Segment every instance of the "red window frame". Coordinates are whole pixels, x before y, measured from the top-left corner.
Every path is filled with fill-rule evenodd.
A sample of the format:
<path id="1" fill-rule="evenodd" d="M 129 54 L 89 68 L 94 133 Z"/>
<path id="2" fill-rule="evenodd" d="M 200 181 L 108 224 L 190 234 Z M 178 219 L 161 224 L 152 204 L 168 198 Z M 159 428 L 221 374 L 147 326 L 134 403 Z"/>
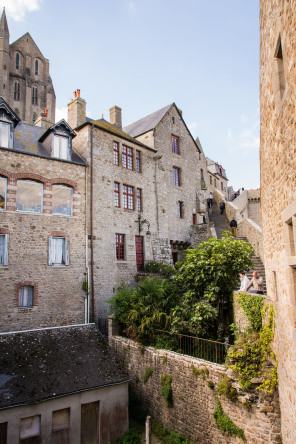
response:
<path id="1" fill-rule="evenodd" d="M 125 260 L 125 235 L 123 234 L 116 234 L 116 256 L 117 260 Z"/>
<path id="2" fill-rule="evenodd" d="M 178 201 L 178 214 L 179 218 L 183 219 L 184 217 L 184 205 L 182 201 Z"/>
<path id="3" fill-rule="evenodd" d="M 179 145 L 179 138 L 175 136 L 172 135 L 172 151 L 174 154 L 178 154 L 178 155 L 180 154 Z"/>
<path id="4" fill-rule="evenodd" d="M 137 211 L 141 212 L 142 210 L 142 190 L 138 188 L 137 189 Z"/>
<path id="5" fill-rule="evenodd" d="M 134 210 L 134 187 L 126 185 L 123 185 L 123 208 L 126 209 L 130 210 Z"/>
<path id="6" fill-rule="evenodd" d="M 119 208 L 120 206 L 120 184 L 116 182 L 114 182 L 114 201 L 115 207 Z"/>
<path id="7" fill-rule="evenodd" d="M 141 152 L 137 150 L 136 151 L 136 170 L 139 174 L 140 173 L 142 172 L 141 165 Z"/>
<path id="8" fill-rule="evenodd" d="M 181 182 L 181 175 L 180 168 L 176 167 L 173 167 L 173 184 L 176 186 L 180 186 Z"/>
<path id="9" fill-rule="evenodd" d="M 133 148 L 128 147 L 124 145 L 122 145 L 122 166 L 127 169 L 132 170 L 133 170 Z"/>
<path id="10" fill-rule="evenodd" d="M 113 153 L 114 165 L 120 166 L 119 165 L 119 143 L 114 141 L 113 144 Z"/>

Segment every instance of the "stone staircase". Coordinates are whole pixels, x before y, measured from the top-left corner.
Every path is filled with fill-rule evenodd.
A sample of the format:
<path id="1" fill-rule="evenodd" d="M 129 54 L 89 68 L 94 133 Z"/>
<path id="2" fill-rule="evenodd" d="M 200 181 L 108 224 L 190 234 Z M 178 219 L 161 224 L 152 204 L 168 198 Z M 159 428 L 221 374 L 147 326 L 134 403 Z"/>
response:
<path id="1" fill-rule="evenodd" d="M 221 238 L 224 231 L 230 231 L 229 222 L 225 213 L 220 215 L 220 210 L 215 202 L 213 206 L 209 211 L 209 221 L 213 223 L 215 227 L 217 235 L 217 238 Z M 258 272 L 259 276 L 262 276 L 264 280 L 264 294 L 266 294 L 266 285 L 265 270 L 264 265 L 261 259 L 255 255 L 251 258 L 254 264 L 254 268 L 245 273 L 251 281 L 254 270 Z M 238 236 L 237 235 L 236 240 L 242 240 L 248 242 L 247 238 Z"/>

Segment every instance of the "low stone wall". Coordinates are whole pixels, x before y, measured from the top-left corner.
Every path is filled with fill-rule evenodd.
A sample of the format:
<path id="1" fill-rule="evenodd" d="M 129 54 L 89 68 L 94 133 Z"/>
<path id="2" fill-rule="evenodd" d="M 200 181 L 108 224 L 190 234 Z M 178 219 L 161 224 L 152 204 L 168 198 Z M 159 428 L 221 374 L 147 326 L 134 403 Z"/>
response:
<path id="1" fill-rule="evenodd" d="M 151 347 L 145 347 L 129 339 L 110 335 L 109 343 L 132 379 L 131 386 L 138 395 L 147 411 L 154 419 L 163 423 L 165 427 L 172 428 L 177 432 L 188 436 L 195 442 L 210 444 L 238 443 L 242 441 L 238 438 L 224 436 L 217 426 L 213 417 L 213 412 L 216 406 L 216 402 L 213 389 L 208 386 L 212 383 L 216 386 L 222 377 L 226 375 L 227 367 L 165 350 L 156 350 Z M 224 411 L 237 426 L 243 429 L 247 443 L 253 443 L 262 444 L 279 442 L 280 437 L 279 418 L 280 418 L 278 396 L 262 398 L 257 394 L 252 400 L 254 404 L 249 411 L 242 404 L 247 399 L 243 396 L 239 396 L 239 401 L 233 402 L 227 399 L 220 399 Z M 161 375 L 170 375 L 172 378 L 173 408 L 168 408 L 161 394 Z M 145 384 L 144 375 L 148 367 L 152 368 L 153 374 Z M 205 370 L 199 375 L 195 374 L 192 366 L 199 370 Z"/>
<path id="2" fill-rule="evenodd" d="M 208 240 L 211 236 L 211 234 L 209 224 L 200 224 L 198 225 L 192 225 L 191 228 L 191 244 L 193 248 L 194 248 L 202 242 Z"/>
<path id="3" fill-rule="evenodd" d="M 263 238 L 262 231 L 262 229 L 255 222 L 250 219 L 246 219 L 244 220 L 238 224 L 238 235 L 244 237 L 246 237 L 248 240 L 252 245 L 254 249 L 256 257 L 258 255 L 264 264 Z"/>

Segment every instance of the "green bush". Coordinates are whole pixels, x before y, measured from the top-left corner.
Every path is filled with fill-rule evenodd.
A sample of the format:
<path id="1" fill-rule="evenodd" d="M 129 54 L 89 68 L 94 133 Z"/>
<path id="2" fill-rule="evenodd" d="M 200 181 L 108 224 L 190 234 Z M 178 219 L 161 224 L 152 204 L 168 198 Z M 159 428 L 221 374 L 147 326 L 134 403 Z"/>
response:
<path id="1" fill-rule="evenodd" d="M 175 431 L 171 429 L 167 429 L 160 423 L 154 420 L 152 420 L 152 432 L 161 440 L 162 444 L 192 444 L 189 438 L 175 432 Z"/>
<path id="2" fill-rule="evenodd" d="M 234 437 L 236 436 L 242 439 L 244 439 L 244 431 L 235 425 L 228 416 L 228 415 L 224 413 L 221 404 L 219 400 L 217 398 L 216 403 L 216 408 L 213 413 L 216 423 L 218 427 L 222 432 L 223 434 L 227 436 Z"/>
<path id="3" fill-rule="evenodd" d="M 154 273 L 159 274 L 166 277 L 171 277 L 175 273 L 175 269 L 174 267 L 167 264 L 164 264 L 160 262 L 152 261 L 150 261 L 146 263 L 145 267 L 145 271 L 148 273 Z"/>
<path id="4" fill-rule="evenodd" d="M 172 383 L 172 376 L 170 375 L 162 375 L 161 378 L 161 384 L 162 388 L 161 390 L 161 394 L 165 400 L 167 407 L 172 408 L 173 406 L 173 394 L 171 385 Z"/>
<path id="5" fill-rule="evenodd" d="M 226 376 L 224 376 L 217 386 L 217 391 L 220 395 L 224 395 L 229 399 L 232 401 L 236 401 L 238 396 L 238 394 L 235 388 L 233 387 L 232 386 L 231 380 Z"/>
<path id="6" fill-rule="evenodd" d="M 262 327 L 262 312 L 264 300 L 263 296 L 253 296 L 241 293 L 237 296 L 237 300 L 242 309 L 250 324 L 250 327 L 256 331 L 259 331 Z"/>
<path id="7" fill-rule="evenodd" d="M 130 429 L 126 431 L 122 437 L 122 438 L 117 441 L 117 444 L 141 444 L 141 436 L 139 432 L 138 432 L 134 429 Z"/>

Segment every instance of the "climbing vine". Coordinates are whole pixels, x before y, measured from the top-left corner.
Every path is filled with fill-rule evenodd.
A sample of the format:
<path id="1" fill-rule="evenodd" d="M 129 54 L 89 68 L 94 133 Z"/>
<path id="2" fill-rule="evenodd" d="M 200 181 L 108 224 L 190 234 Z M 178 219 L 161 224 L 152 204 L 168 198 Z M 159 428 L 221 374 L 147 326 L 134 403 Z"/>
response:
<path id="1" fill-rule="evenodd" d="M 216 399 L 216 407 L 213 413 L 217 426 L 222 432 L 224 434 L 231 437 L 235 437 L 236 436 L 242 439 L 244 439 L 244 431 L 235 425 L 224 411 L 220 402 L 219 399 Z"/>
<path id="2" fill-rule="evenodd" d="M 162 375 L 161 378 L 161 384 L 162 388 L 161 390 L 161 394 L 165 400 L 168 408 L 174 407 L 173 406 L 173 394 L 171 385 L 172 383 L 172 376 L 170 375 Z"/>
<path id="3" fill-rule="evenodd" d="M 261 382 L 257 389 L 266 393 L 272 393 L 278 382 L 277 375 L 277 361 L 275 366 L 271 361 L 276 361 L 275 355 L 271 348 L 271 344 L 274 335 L 273 331 L 274 321 L 274 310 L 272 305 L 267 309 L 268 306 L 264 306 L 262 310 L 262 317 L 266 316 L 267 311 L 267 321 L 260 331 L 253 331 L 241 336 L 230 350 L 228 354 L 229 365 L 239 376 L 239 382 L 242 389 L 247 390 L 251 388 L 253 378 L 260 378 Z"/>
<path id="4" fill-rule="evenodd" d="M 153 369 L 151 367 L 147 367 L 145 371 L 145 374 L 143 379 L 144 383 L 147 383 L 149 379 L 152 375 L 153 373 Z"/>
<path id="5" fill-rule="evenodd" d="M 252 296 L 244 293 L 240 293 L 237 297 L 237 301 L 242 308 L 250 324 L 250 327 L 256 331 L 259 331 L 262 327 L 262 313 L 264 297 L 260 296 Z"/>

